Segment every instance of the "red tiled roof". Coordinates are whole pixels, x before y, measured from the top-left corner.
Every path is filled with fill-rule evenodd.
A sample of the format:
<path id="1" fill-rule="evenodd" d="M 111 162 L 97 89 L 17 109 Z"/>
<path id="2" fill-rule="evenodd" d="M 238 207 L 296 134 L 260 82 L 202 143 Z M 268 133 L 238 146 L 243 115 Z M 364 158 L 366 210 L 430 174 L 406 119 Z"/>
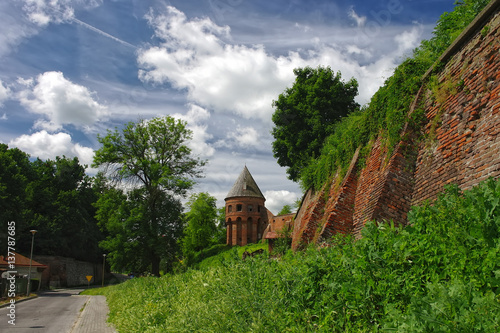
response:
<path id="1" fill-rule="evenodd" d="M 30 263 L 30 259 L 22 255 L 15 252 L 14 251 L 15 257 L 15 263 L 14 263 L 16 267 L 29 267 Z M 2 256 L 4 255 L 0 256 L 0 268 L 4 267 L 8 267 L 9 262 L 7 260 L 7 256 Z M 45 265 L 38 262 L 34 260 L 32 260 L 31 266 L 34 267 L 49 267 Z"/>

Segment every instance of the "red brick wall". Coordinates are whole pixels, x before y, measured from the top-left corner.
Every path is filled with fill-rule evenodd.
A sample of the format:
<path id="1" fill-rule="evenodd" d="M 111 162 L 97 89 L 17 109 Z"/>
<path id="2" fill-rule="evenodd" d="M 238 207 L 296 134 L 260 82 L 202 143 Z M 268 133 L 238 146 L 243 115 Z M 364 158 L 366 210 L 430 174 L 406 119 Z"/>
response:
<path id="1" fill-rule="evenodd" d="M 292 239 L 292 249 L 300 249 L 311 242 L 315 236 L 319 224 L 324 214 L 325 200 L 325 187 L 316 193 L 311 190 L 307 192 L 297 213 L 294 223 L 294 227 Z"/>
<path id="2" fill-rule="evenodd" d="M 465 190 L 492 176 L 496 178 L 500 176 L 500 98 L 500 15 L 497 14 L 488 25 L 489 34 L 478 32 L 471 41 L 450 59 L 445 68 L 438 76 L 439 86 L 434 92 L 428 91 L 425 105 L 429 122 L 425 129 L 427 139 L 421 142 L 415 176 L 415 192 L 411 203 L 416 204 L 428 199 L 433 200 L 438 193 L 442 192 L 445 184 L 455 183 Z M 446 99 L 438 95 L 445 95 Z"/>
<path id="3" fill-rule="evenodd" d="M 265 201 L 263 198 L 251 197 L 236 197 L 232 198 L 226 199 L 226 228 L 227 238 L 226 243 L 229 245 L 238 245 L 243 246 L 249 243 L 257 242 L 262 236 L 263 230 L 267 227 L 268 221 L 268 211 L 264 206 Z M 237 205 L 241 205 L 241 211 L 237 211 Z M 252 205 L 252 211 L 249 211 L 249 205 Z M 229 210 L 229 206 L 233 206 L 230 212 Z"/>
<path id="4" fill-rule="evenodd" d="M 463 189 L 467 189 L 490 177 L 500 178 L 500 15 L 498 11 L 500 1 L 495 1 L 494 14 L 467 31 L 461 42 L 455 44 L 443 57 L 447 61 L 443 70 L 428 80 L 419 93 L 409 113 L 413 112 L 415 105 L 424 105 L 427 120 L 422 133 L 415 133 L 406 126 L 403 137 L 405 141 L 400 142 L 389 157 L 379 137 L 375 142 L 363 168 L 359 170 L 357 152 L 343 180 L 334 178 L 333 183 L 316 193 L 308 191 L 295 218 L 292 247 L 298 249 L 311 242 L 325 241 L 334 234 L 352 232 L 359 238 L 363 226 L 370 220 L 382 222 L 389 220 L 405 225 L 410 207 L 425 200 L 434 200 L 443 189 L 445 184 L 456 183 Z M 421 141 L 416 142 L 417 134 L 423 134 Z"/>

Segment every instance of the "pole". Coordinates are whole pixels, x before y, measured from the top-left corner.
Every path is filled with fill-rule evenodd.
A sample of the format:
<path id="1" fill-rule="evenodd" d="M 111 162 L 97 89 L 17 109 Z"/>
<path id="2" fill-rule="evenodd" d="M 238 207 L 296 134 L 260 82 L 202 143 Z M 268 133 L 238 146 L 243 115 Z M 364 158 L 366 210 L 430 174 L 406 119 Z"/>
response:
<path id="1" fill-rule="evenodd" d="M 105 262 L 106 254 L 103 254 L 103 262 L 102 277 L 102 287 L 104 287 L 104 283 L 105 267 Z"/>
<path id="2" fill-rule="evenodd" d="M 27 290 L 27 294 L 25 295 L 29 296 L 30 294 L 30 287 L 31 277 L 32 259 L 33 253 L 34 237 L 37 230 L 30 230 L 30 231 L 32 234 L 31 251 L 30 258 L 30 262 L 28 276 Z"/>

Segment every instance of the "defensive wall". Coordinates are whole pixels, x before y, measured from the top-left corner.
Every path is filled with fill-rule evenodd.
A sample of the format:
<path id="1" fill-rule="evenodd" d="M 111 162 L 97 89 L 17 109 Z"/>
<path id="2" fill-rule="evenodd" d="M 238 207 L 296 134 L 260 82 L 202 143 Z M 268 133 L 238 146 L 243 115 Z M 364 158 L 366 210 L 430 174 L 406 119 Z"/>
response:
<path id="1" fill-rule="evenodd" d="M 493 0 L 443 54 L 435 66 L 424 75 L 422 86 L 409 111 L 409 115 L 423 108 L 425 118 L 423 126 L 414 127 L 407 123 L 401 135 L 401 141 L 390 153 L 380 138 L 373 142 L 371 151 L 362 166 L 357 151 L 345 175 L 335 175 L 332 182 L 317 191 L 310 190 L 304 195 L 301 206 L 295 217 L 292 239 L 292 248 L 297 249 L 312 242 L 319 243 L 338 233 L 352 233 L 358 238 L 364 225 L 371 220 L 380 222 L 390 220 L 403 225 L 407 223 L 407 214 L 411 206 L 427 200 L 434 200 L 447 184 L 453 183 L 466 190 L 491 177 L 498 178 L 500 174 L 500 0 Z"/>

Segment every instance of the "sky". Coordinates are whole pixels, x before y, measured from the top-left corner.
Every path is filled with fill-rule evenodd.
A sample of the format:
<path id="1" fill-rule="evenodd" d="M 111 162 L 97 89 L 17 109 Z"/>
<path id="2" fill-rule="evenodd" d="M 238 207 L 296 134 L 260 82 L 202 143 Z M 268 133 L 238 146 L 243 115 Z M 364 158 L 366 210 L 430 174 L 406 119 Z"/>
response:
<path id="1" fill-rule="evenodd" d="M 34 158 L 53 159 L 57 156 L 78 157 L 82 164 L 91 165 L 94 152 L 100 147 L 97 135 L 105 135 L 107 130 L 121 129 L 128 122 L 170 115 L 187 121 L 194 137 L 189 143 L 194 155 L 208 161 L 204 174 L 191 193 L 206 192 L 217 198 L 219 208 L 236 179 L 246 165 L 266 198 L 266 207 L 276 214 L 285 204 L 293 205 L 303 194 L 298 184 L 287 179 L 286 169 L 278 165 L 272 153 L 272 101 L 294 83 L 293 68 L 329 66 L 346 81 L 353 77 L 359 82 L 358 104 L 364 105 L 391 74 L 395 67 L 417 47 L 422 39 L 428 39 L 441 13 L 453 10 L 454 0 L 332 0 L 266 0 L 11 0 L 0 2 L 0 142 L 19 148 Z M 86 171 L 92 175 L 97 171 L 89 167 Z"/>

